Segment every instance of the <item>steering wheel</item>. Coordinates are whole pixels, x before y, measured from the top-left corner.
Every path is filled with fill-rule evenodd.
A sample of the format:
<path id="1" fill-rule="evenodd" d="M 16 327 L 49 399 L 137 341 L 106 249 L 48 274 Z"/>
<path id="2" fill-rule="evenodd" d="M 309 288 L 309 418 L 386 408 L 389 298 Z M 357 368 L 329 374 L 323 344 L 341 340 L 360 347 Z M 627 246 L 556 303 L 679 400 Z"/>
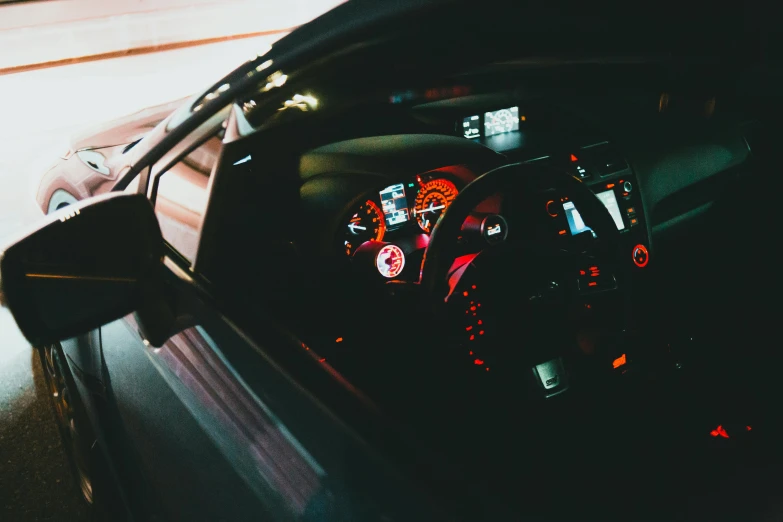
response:
<path id="1" fill-rule="evenodd" d="M 420 288 L 434 315 L 443 318 L 454 280 L 453 266 L 463 223 L 477 205 L 494 194 L 503 194 L 505 199 L 521 202 L 523 207 L 533 202 L 534 196 L 549 188 L 573 203 L 594 234 L 587 232 L 571 239 L 576 249 L 547 249 L 523 238 L 525 229 L 531 227 L 519 212 L 509 216 L 507 240 L 499 245 L 486 248 L 472 261 L 474 266 L 488 265 L 502 296 L 504 320 L 518 331 L 523 321 L 538 325 L 539 339 L 526 346 L 510 328 L 494 342 L 504 344 L 497 349 L 515 369 L 517 376 L 522 371 L 532 371 L 533 380 L 547 398 L 568 390 L 568 375 L 563 358 L 565 354 L 567 310 L 571 290 L 577 290 L 578 265 L 600 263 L 602 272 L 612 274 L 618 290 L 628 283 L 621 266 L 614 266 L 620 247 L 620 235 L 608 210 L 582 181 L 561 171 L 534 165 L 518 163 L 501 167 L 485 173 L 466 186 L 455 198 L 435 227 L 425 252 L 421 275 Z M 553 271 L 561 276 L 552 276 Z"/>
<path id="2" fill-rule="evenodd" d="M 508 288 L 501 289 L 507 310 L 503 319 L 514 324 L 490 346 L 510 369 L 502 379 L 508 383 L 483 394 L 461 375 L 447 382 L 449 388 L 427 403 L 426 416 L 442 429 L 435 432 L 437 444 L 450 446 L 466 463 L 466 477 L 484 476 L 484 480 L 473 480 L 474 496 L 492 499 L 530 499 L 546 506 L 563 504 L 563 497 L 576 505 L 607 510 L 602 502 L 607 486 L 618 492 L 611 505 L 626 518 L 625 506 L 636 506 L 637 498 L 645 498 L 648 487 L 640 488 L 629 472 L 665 477 L 671 461 L 655 454 L 639 456 L 639 447 L 654 447 L 644 438 L 645 446 L 638 446 L 637 437 L 648 437 L 640 420 L 627 422 L 627 397 L 610 394 L 605 401 L 593 401 L 595 397 L 577 392 L 577 370 L 585 368 L 566 356 L 565 336 L 552 335 L 541 347 L 524 346 L 516 332 L 528 328 L 529 295 L 517 289 L 547 288 L 553 278 L 542 279 L 539 267 L 550 268 L 548 273 L 563 271 L 560 281 L 577 280 L 576 267 L 584 257 L 616 278 L 617 297 L 624 300 L 630 292 L 630 262 L 623 265 L 620 235 L 608 210 L 581 181 L 559 171 L 528 164 L 513 164 L 487 172 L 465 187 L 455 198 L 435 226 L 425 252 L 419 287 L 433 315 L 445 319 L 443 326 L 454 327 L 448 320 L 449 304 L 471 293 L 473 279 L 455 289 L 455 259 L 460 254 L 458 240 L 467 217 L 482 201 L 498 193 L 506 199 L 516 197 L 523 204 L 541 205 L 542 199 L 533 197 L 548 188 L 572 202 L 597 237 L 587 234 L 574 252 L 551 252 L 524 241 L 525 231 L 535 224 L 517 213 L 502 213 L 507 222 L 507 241 L 486 248 L 470 261 L 481 275 L 488 270 L 493 281 Z M 532 307 L 536 315 L 533 321 L 544 328 L 565 330 L 565 299 L 556 298 Z M 538 388 L 539 398 L 558 396 L 552 400 L 525 401 L 519 391 L 523 375 Z M 619 472 L 603 472 L 616 480 L 609 486 L 580 471 L 608 468 Z M 446 345 L 440 361 L 454 360 L 454 351 L 469 348 L 441 342 L 430 345 Z M 638 408 L 645 420 L 657 418 L 654 409 L 651 417 L 643 404 Z M 459 365 L 434 366 L 444 374 Z M 633 455 L 631 467 L 625 467 L 624 455 Z M 438 394 L 441 381 L 426 394 Z M 525 501 L 518 501 L 513 508 L 524 509 Z M 677 447 L 690 439 L 677 437 Z M 759 380 L 764 384 L 776 381 L 772 378 Z M 746 374 L 757 379 L 757 370 Z M 730 382 L 734 377 L 712 382 Z M 772 452 L 763 451 L 765 461 Z M 561 287 L 560 297 L 568 290 Z"/>

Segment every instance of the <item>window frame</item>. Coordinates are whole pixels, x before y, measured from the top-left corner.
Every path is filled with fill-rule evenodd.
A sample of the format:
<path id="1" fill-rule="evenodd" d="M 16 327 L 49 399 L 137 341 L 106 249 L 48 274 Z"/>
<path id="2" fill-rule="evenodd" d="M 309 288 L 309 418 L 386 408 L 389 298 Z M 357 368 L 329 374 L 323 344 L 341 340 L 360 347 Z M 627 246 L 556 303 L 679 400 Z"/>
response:
<path id="1" fill-rule="evenodd" d="M 148 166 L 141 172 L 138 191 L 146 195 L 154 209 L 156 205 L 157 193 L 160 179 L 176 165 L 185 159 L 189 154 L 225 129 L 231 105 L 228 105 L 205 122 L 168 150 L 159 160 Z M 194 272 L 201 244 L 205 218 L 210 204 L 212 187 L 223 152 L 225 145 L 225 134 L 220 140 L 220 147 L 218 151 L 216 160 L 210 172 L 206 190 L 206 205 L 199 222 L 197 245 L 193 259 L 189 259 L 174 245 L 164 237 L 164 241 L 169 249 L 175 253 L 178 264 L 192 272 Z"/>

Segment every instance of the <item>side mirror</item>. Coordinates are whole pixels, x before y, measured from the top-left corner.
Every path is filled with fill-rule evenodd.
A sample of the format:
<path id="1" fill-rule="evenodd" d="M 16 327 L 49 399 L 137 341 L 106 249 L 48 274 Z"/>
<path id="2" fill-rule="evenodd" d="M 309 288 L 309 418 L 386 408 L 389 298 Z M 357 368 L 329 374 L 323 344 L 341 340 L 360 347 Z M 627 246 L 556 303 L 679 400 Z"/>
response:
<path id="1" fill-rule="evenodd" d="M 74 204 L 51 215 L 35 230 L 5 249 L 0 255 L 0 299 L 11 311 L 21 331 L 34 347 L 82 334 L 130 313 L 140 305 L 147 289 L 158 279 L 163 255 L 163 241 L 155 214 L 147 198 L 136 194 L 112 193 Z"/>

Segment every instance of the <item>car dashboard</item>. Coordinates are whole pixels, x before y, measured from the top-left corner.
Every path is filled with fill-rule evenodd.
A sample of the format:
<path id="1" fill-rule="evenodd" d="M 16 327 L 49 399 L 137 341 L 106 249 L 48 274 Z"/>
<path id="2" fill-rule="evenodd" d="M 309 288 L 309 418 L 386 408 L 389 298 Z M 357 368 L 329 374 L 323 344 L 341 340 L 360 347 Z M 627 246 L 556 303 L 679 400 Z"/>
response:
<path id="1" fill-rule="evenodd" d="M 324 193 L 339 204 L 330 208 L 339 215 L 338 230 L 333 245 L 347 257 L 363 257 L 368 249 L 385 260 L 376 266 L 379 279 L 417 281 L 423 254 L 435 224 L 461 190 L 485 171 L 518 162 L 531 164 L 573 176 L 589 187 L 609 212 L 622 238 L 626 264 L 640 270 L 648 265 L 651 242 L 640 184 L 629 162 L 609 140 L 595 136 L 575 136 L 566 129 L 561 135 L 537 125 L 538 114 L 520 110 L 520 105 L 497 108 L 480 99 L 480 103 L 454 111 L 450 105 L 441 118 L 434 120 L 432 104 L 414 109 L 415 114 L 438 129 L 451 128 L 449 134 L 409 134 L 348 140 L 309 151 L 302 159 L 303 197 L 322 198 Z M 562 241 L 590 230 L 581 217 L 578 208 L 563 195 L 550 190 L 541 193 L 535 212 L 549 219 L 538 224 L 546 234 Z M 495 222 L 502 220 L 502 194 L 497 194 L 479 205 L 465 224 L 466 240 L 472 235 L 481 237 L 478 247 L 490 245 L 506 234 Z M 394 266 L 387 270 L 387 260 Z M 341 178 L 344 184 L 334 181 Z"/>
<path id="2" fill-rule="evenodd" d="M 435 225 L 461 191 L 484 173 L 510 164 L 528 164 L 577 179 L 600 201 L 618 232 L 617 248 L 611 259 L 586 259 L 576 267 L 568 284 L 575 287 L 578 295 L 568 315 L 583 330 L 609 326 L 617 331 L 634 332 L 645 322 L 653 322 L 657 285 L 669 275 L 656 270 L 658 241 L 665 255 L 672 222 L 686 225 L 705 199 L 685 200 L 686 196 L 748 158 L 748 149 L 739 125 L 723 125 L 709 134 L 695 133 L 680 140 L 661 141 L 650 137 L 661 130 L 640 117 L 630 125 L 619 110 L 613 116 L 567 107 L 506 92 L 498 94 L 467 96 L 424 102 L 407 107 L 411 133 L 395 126 L 394 133 L 373 135 L 334 142 L 308 150 L 299 158 L 300 195 L 304 209 L 319 225 L 315 232 L 321 255 L 333 258 L 331 274 L 343 273 L 351 284 L 336 283 L 336 290 L 353 306 L 352 301 L 389 302 L 377 297 L 397 293 L 406 285 L 415 287 L 421 281 L 422 265 Z M 575 203 L 552 187 L 543 187 L 526 201 L 527 232 L 558 249 L 569 250 L 594 233 Z M 481 202 L 464 222 L 453 269 L 472 263 L 478 253 L 493 248 L 515 233 L 516 222 L 508 218 L 508 194 L 497 193 Z M 466 277 L 449 291 L 453 308 L 468 317 L 457 320 L 461 346 L 483 334 L 481 315 L 476 278 Z M 352 356 L 352 341 L 376 334 L 372 328 L 349 334 L 359 322 L 330 317 L 328 328 L 313 337 L 328 361 L 338 363 Z M 682 166 L 693 162 L 719 139 L 727 152 L 726 163 L 709 168 L 699 164 L 690 172 L 682 174 Z M 659 180 L 663 166 L 679 159 L 679 177 L 663 191 Z M 631 353 L 608 353 L 608 368 L 613 369 L 616 360 L 631 361 Z M 468 350 L 467 365 L 492 358 L 474 357 L 480 350 Z M 390 311 L 377 311 L 367 313 L 392 321 Z M 672 216 L 670 201 L 677 200 L 681 208 Z M 350 288 L 358 288 L 363 297 L 350 297 Z"/>
<path id="3" fill-rule="evenodd" d="M 691 265 L 692 260 L 679 257 L 682 243 L 672 242 L 677 237 L 693 238 L 703 234 L 698 215 L 723 193 L 718 187 L 739 173 L 751 173 L 744 120 L 708 120 L 706 125 L 667 117 L 654 97 L 647 117 L 624 109 L 608 112 L 594 100 L 579 107 L 574 100 L 531 100 L 512 92 L 420 102 L 404 99 L 393 108 L 406 117 L 385 118 L 390 108 L 354 112 L 342 125 L 346 133 L 325 134 L 323 128 L 314 129 L 308 145 L 296 158 L 296 214 L 287 214 L 286 223 L 303 270 L 273 271 L 274 275 L 292 272 L 297 280 L 282 289 L 274 308 L 281 311 L 287 298 L 291 304 L 285 316 L 316 363 L 409 425 L 419 426 L 407 406 L 426 410 L 435 401 L 415 392 L 435 388 L 457 390 L 436 407 L 471 403 L 473 415 L 483 409 L 458 391 L 474 392 L 474 381 L 512 383 L 519 388 L 505 389 L 498 403 L 507 406 L 523 396 L 578 402 L 582 394 L 562 391 L 589 388 L 593 382 L 615 383 L 635 374 L 638 361 L 653 352 L 664 359 L 673 355 L 685 336 L 675 338 L 656 321 L 678 303 L 679 294 L 666 292 L 687 288 L 663 267 Z M 612 221 L 617 247 L 609 257 L 581 256 L 565 280 L 548 280 L 572 291 L 568 304 L 544 321 L 526 313 L 533 302 L 546 299 L 546 289 L 517 284 L 535 274 L 543 266 L 510 256 L 502 275 L 486 263 L 488 253 L 501 250 L 519 231 L 558 250 L 577 251 L 596 237 L 588 209 L 552 184 L 539 186 L 520 209 L 507 191 L 492 193 L 472 209 L 462 225 L 448 279 L 445 313 L 433 314 L 421 285 L 428 252 L 452 206 L 486 173 L 519 164 L 550 172 L 553 179 L 566 177 L 590 191 Z M 554 359 L 533 352 L 562 346 L 574 359 L 565 363 L 572 373 L 567 382 Z M 433 368 L 433 353 L 438 377 L 424 376 L 421 387 L 412 386 L 417 368 Z M 581 366 L 595 366 L 599 378 L 579 381 Z M 506 418 L 502 411 L 492 419 L 474 419 L 477 426 Z M 616 387 L 610 395 L 626 408 L 625 396 Z M 245 158 L 251 150 L 237 150 L 231 159 Z M 252 161 L 239 165 L 251 172 Z M 299 219 L 308 226 L 291 226 Z"/>

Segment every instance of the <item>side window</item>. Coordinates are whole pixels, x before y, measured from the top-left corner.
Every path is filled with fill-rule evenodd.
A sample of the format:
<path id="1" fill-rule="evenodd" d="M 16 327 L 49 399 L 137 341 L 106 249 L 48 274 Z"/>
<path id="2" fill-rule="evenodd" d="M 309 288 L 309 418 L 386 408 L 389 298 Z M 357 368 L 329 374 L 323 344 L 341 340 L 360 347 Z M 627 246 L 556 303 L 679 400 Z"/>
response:
<path id="1" fill-rule="evenodd" d="M 213 134 L 158 177 L 157 195 L 155 201 L 155 211 L 158 218 L 163 237 L 186 258 L 193 263 L 195 259 L 199 237 L 208 197 L 208 185 L 220 152 L 224 130 Z"/>

